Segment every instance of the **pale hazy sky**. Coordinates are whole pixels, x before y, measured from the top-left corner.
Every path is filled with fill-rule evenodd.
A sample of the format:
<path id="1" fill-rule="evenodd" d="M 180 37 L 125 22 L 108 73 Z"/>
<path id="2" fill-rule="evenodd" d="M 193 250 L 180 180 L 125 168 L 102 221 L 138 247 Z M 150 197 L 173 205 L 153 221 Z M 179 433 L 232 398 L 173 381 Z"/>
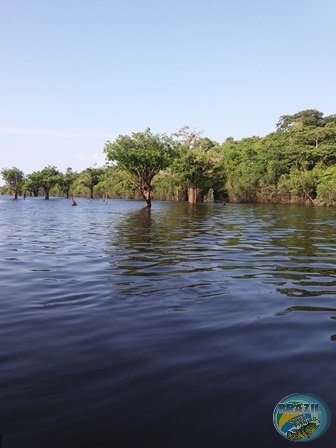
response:
<path id="1" fill-rule="evenodd" d="M 149 127 L 156 133 L 173 133 L 185 125 L 204 131 L 204 135 L 220 143 L 230 136 L 238 139 L 255 135 L 263 136 L 273 131 L 279 116 L 314 107 L 327 115 L 336 113 L 336 60 L 335 53 L 336 31 L 336 0 L 0 0 L 0 168 L 16 166 L 27 174 L 51 163 L 64 172 L 67 166 L 79 171 L 95 163 L 104 163 L 103 147 L 106 140 L 113 140 L 120 134 L 142 131 Z"/>

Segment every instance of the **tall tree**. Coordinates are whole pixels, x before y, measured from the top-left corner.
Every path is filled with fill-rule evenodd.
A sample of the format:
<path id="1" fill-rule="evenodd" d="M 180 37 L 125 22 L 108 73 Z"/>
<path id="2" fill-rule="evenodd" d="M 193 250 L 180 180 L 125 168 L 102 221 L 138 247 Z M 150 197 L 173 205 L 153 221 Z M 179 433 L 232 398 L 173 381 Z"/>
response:
<path id="1" fill-rule="evenodd" d="M 151 130 L 148 127 L 144 132 L 132 133 L 132 136 L 124 135 L 119 135 L 115 141 L 106 143 L 104 149 L 107 159 L 112 162 L 116 163 L 128 173 L 133 184 L 145 200 L 147 208 L 151 208 L 151 186 L 154 176 L 169 165 L 171 157 L 173 153 L 172 145 L 172 141 L 165 135 L 152 134 Z"/>
<path id="2" fill-rule="evenodd" d="M 24 179 L 24 174 L 22 171 L 15 167 L 9 169 L 6 168 L 2 169 L 1 174 L 6 183 L 10 188 L 14 197 L 14 199 L 17 199 L 21 187 Z"/>

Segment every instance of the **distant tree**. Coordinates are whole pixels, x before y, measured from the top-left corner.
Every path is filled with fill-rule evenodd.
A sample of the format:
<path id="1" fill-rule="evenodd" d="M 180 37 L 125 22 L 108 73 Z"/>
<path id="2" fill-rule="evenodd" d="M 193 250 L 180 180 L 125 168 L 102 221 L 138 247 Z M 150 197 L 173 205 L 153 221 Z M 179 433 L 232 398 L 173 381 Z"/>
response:
<path id="1" fill-rule="evenodd" d="M 41 177 L 40 172 L 34 172 L 30 174 L 26 177 L 25 184 L 25 189 L 30 192 L 29 193 L 35 197 L 37 197 L 39 193 L 39 192 L 42 188 L 41 181 Z"/>
<path id="2" fill-rule="evenodd" d="M 49 198 L 51 188 L 55 185 L 61 181 L 60 173 L 55 166 L 48 165 L 40 171 L 36 171 L 29 175 L 29 179 L 34 183 L 35 188 L 39 189 L 43 189 L 45 199 L 48 200 Z"/>
<path id="3" fill-rule="evenodd" d="M 332 123 L 336 124 L 336 114 L 335 114 L 328 116 L 324 117 L 324 121 L 326 124 L 331 123 Z"/>
<path id="4" fill-rule="evenodd" d="M 119 135 L 114 142 L 108 142 L 105 144 L 104 151 L 108 160 L 114 162 L 130 175 L 130 180 L 141 195 L 145 199 L 147 208 L 151 208 L 151 188 L 153 177 L 169 165 L 173 151 L 171 139 L 164 135 L 153 134 L 148 127 L 144 132 L 132 133 L 132 136 L 124 135 Z"/>
<path id="5" fill-rule="evenodd" d="M 304 166 L 299 168 L 293 167 L 288 174 L 281 176 L 278 186 L 282 194 L 290 193 L 290 197 L 296 197 L 300 202 L 304 203 L 308 202 L 313 205 L 315 204 L 314 199 L 316 195 L 316 176 L 313 170 L 307 171 Z"/>
<path id="6" fill-rule="evenodd" d="M 95 187 L 101 196 L 107 198 L 107 196 L 117 198 L 126 198 L 133 199 L 138 196 L 138 192 L 132 183 L 132 179 L 131 175 L 118 165 L 110 165 L 112 166 L 105 167 L 101 182 Z"/>
<path id="7" fill-rule="evenodd" d="M 65 173 L 61 173 L 60 176 L 60 185 L 64 193 L 66 198 L 69 198 L 70 190 L 72 185 L 75 181 L 78 176 L 78 174 L 71 169 L 73 168 L 68 167 Z"/>
<path id="8" fill-rule="evenodd" d="M 102 179 L 103 174 L 104 172 L 102 168 L 98 168 L 94 166 L 88 168 L 80 173 L 79 178 L 80 183 L 82 183 L 85 187 L 89 188 L 90 194 L 90 195 L 91 200 L 94 196 L 94 188 Z"/>
<path id="9" fill-rule="evenodd" d="M 218 162 L 214 149 L 217 144 L 208 138 L 201 138 L 202 131 L 191 131 L 189 127 L 185 126 L 174 135 L 177 139 L 175 144 L 176 152 L 176 156 L 173 162 L 172 167 L 172 171 L 179 174 L 182 184 L 187 185 L 188 195 L 188 201 L 193 204 L 198 200 L 197 196 L 201 201 L 204 194 L 208 191 L 211 186 L 211 181 L 214 176 L 215 169 Z"/>
<path id="10" fill-rule="evenodd" d="M 1 195 L 6 194 L 11 194 L 11 190 L 9 186 L 6 184 L 1 187 L 0 188 L 0 193 Z"/>
<path id="11" fill-rule="evenodd" d="M 9 169 L 6 168 L 2 169 L 1 174 L 6 183 L 9 187 L 10 188 L 15 200 L 17 199 L 24 179 L 24 174 L 22 171 L 15 167 Z"/>
<path id="12" fill-rule="evenodd" d="M 300 123 L 304 126 L 325 126 L 325 121 L 323 118 L 323 113 L 315 109 L 309 109 L 307 110 L 301 111 L 293 115 L 285 115 L 281 116 L 277 124 L 277 131 L 286 131 L 290 129 L 295 123 Z M 330 117 L 328 117 L 329 121 L 333 119 Z"/>
<path id="13" fill-rule="evenodd" d="M 226 147 L 223 156 L 227 174 L 226 188 L 228 193 L 229 200 L 232 202 L 252 202 L 256 201 L 260 187 L 260 183 L 262 178 L 265 173 L 267 162 L 261 158 L 261 150 L 260 152 L 261 138 L 254 136 L 249 138 L 245 138 L 234 144 L 231 142 L 226 142 Z"/>

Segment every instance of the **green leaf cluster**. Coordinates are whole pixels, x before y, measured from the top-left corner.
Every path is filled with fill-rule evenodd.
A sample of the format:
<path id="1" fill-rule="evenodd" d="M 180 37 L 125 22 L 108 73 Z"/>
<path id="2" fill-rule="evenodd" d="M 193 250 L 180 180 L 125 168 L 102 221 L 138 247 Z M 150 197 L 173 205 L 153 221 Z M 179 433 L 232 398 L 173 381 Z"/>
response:
<path id="1" fill-rule="evenodd" d="M 19 193 L 22 187 L 24 180 L 24 173 L 19 169 L 15 167 L 13 167 L 10 169 L 5 168 L 1 170 L 1 174 L 7 185 L 13 194 L 14 195 L 14 199 L 17 199 Z"/>
<path id="2" fill-rule="evenodd" d="M 173 154 L 173 150 L 170 139 L 164 135 L 153 134 L 148 127 L 144 132 L 132 133 L 132 136 L 124 135 L 119 135 L 115 141 L 106 143 L 104 149 L 108 161 L 116 164 L 128 174 L 133 185 L 143 197 L 146 201 L 147 207 L 151 208 L 151 184 L 154 177 L 162 170 L 168 167 Z"/>

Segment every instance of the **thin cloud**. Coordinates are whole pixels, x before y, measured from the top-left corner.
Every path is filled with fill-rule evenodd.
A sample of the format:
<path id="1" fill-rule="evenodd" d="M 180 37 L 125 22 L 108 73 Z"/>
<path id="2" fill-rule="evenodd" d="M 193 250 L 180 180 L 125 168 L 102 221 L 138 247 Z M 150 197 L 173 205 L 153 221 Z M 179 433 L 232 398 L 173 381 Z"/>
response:
<path id="1" fill-rule="evenodd" d="M 10 127 L 0 127 L 0 132 L 3 133 L 17 134 L 32 135 L 44 136 L 65 137 L 86 137 L 99 138 L 106 139 L 111 137 L 111 133 L 106 133 L 84 132 L 72 132 L 52 130 L 47 130 L 29 129 Z"/>

